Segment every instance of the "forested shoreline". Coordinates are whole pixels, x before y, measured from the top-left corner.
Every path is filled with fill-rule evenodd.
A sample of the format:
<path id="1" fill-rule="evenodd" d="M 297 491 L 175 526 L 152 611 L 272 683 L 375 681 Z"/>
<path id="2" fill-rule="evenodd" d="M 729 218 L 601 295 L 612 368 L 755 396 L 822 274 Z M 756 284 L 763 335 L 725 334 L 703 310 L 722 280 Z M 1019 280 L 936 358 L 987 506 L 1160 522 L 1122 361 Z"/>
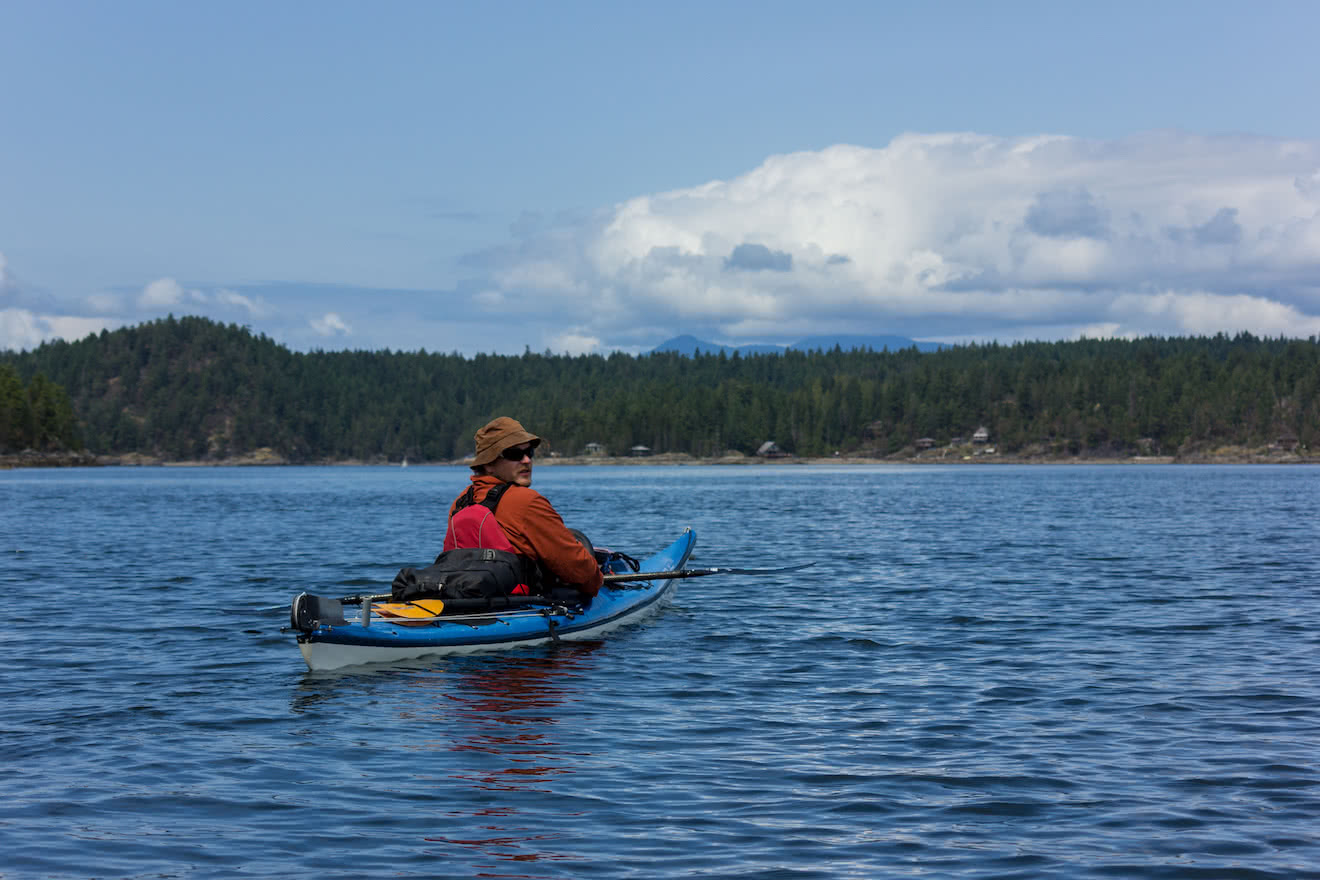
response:
<path id="1" fill-rule="evenodd" d="M 934 352 L 812 351 L 748 356 L 704 355 L 476 355 L 381 351 L 293 352 L 261 334 L 199 317 L 169 318 L 0 357 L 0 453 L 68 454 L 214 463 L 263 457 L 294 463 L 455 461 L 470 453 L 474 430 L 494 415 L 512 415 L 547 439 L 547 451 L 574 457 L 595 443 L 607 454 L 625 455 L 634 447 L 703 459 L 755 454 L 768 440 L 795 457 L 906 458 L 948 448 L 993 449 L 1001 456 L 1072 457 L 1194 456 L 1219 447 L 1289 451 L 1305 459 L 1320 440 L 1320 344 L 1315 340 L 1262 339 L 1252 335 L 974 345 Z M 981 428 L 986 442 L 968 446 Z"/>

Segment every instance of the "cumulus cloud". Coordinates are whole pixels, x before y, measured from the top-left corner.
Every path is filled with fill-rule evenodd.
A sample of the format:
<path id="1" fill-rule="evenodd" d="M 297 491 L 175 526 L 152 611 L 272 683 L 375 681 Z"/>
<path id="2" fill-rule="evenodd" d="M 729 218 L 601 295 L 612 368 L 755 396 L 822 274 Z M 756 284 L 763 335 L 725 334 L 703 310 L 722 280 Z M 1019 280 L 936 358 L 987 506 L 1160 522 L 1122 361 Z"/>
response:
<path id="1" fill-rule="evenodd" d="M 27 309 L 7 308 L 0 311 L 0 349 L 21 351 L 36 348 L 42 343 L 56 339 L 75 341 L 106 329 L 113 330 L 123 325 L 122 321 L 104 318 L 39 314 Z"/>
<path id="2" fill-rule="evenodd" d="M 330 337 L 350 334 L 352 329 L 338 314 L 331 312 L 310 321 L 310 325 L 314 332 L 323 337 Z"/>
<path id="3" fill-rule="evenodd" d="M 698 332 L 774 341 L 812 333 L 899 332 L 923 338 L 974 339 L 1237 332 L 1302 335 L 1320 332 L 1320 142 L 1240 136 L 1208 137 L 1162 131 L 1109 142 L 1058 136 L 1004 138 L 973 134 L 903 135 L 880 149 L 845 145 L 775 157 L 737 178 L 631 199 L 595 216 L 529 228 L 515 247 L 482 256 L 493 280 L 480 295 L 488 306 L 510 292 L 533 293 L 579 325 L 578 335 L 615 341 L 629 327 L 645 324 L 657 335 Z"/>
<path id="4" fill-rule="evenodd" d="M 47 329 L 36 315 L 25 309 L 8 308 L 0 311 L 0 349 L 20 351 L 35 348 L 47 337 Z"/>
<path id="5" fill-rule="evenodd" d="M 594 353 L 601 349 L 602 341 L 597 337 L 570 331 L 553 337 L 550 341 L 549 347 L 552 352 L 573 355 L 578 355 Z"/>
<path id="6" fill-rule="evenodd" d="M 744 270 L 759 271 L 764 270 L 786 272 L 792 269 L 792 254 L 782 251 L 772 251 L 763 244 L 739 244 L 726 259 L 723 266 L 727 270 Z"/>
<path id="7" fill-rule="evenodd" d="M 94 317 L 63 315 L 52 315 L 41 318 L 47 328 L 51 337 L 72 341 L 84 338 L 89 335 L 100 333 L 103 330 L 114 330 L 123 325 L 123 321 L 116 319 L 109 319 L 101 317 Z"/>
<path id="8" fill-rule="evenodd" d="M 875 333 L 958 341 L 1253 332 L 1262 335 L 1320 336 L 1320 141 L 1157 132 L 1107 142 L 1056 135 L 1007 138 L 968 133 L 908 134 L 879 147 L 843 145 L 768 158 L 742 175 L 666 192 L 645 193 L 591 213 L 525 214 L 512 225 L 506 242 L 463 257 L 464 278 L 450 290 L 402 290 L 291 282 L 197 285 L 166 275 L 139 287 L 56 296 L 16 280 L 3 253 L 0 263 L 0 345 L 28 348 L 51 337 L 182 313 L 261 322 L 264 330 L 303 348 L 351 336 L 356 344 L 452 350 L 643 351 L 680 332 L 730 342 L 788 343 L 810 335 Z"/>
<path id="9" fill-rule="evenodd" d="M 1085 187 L 1072 190 L 1043 192 L 1038 194 L 1023 220 L 1026 229 L 1039 236 L 1055 238 L 1071 238 L 1080 237 L 1102 239 L 1108 235 L 1108 222 L 1107 213 L 1097 205 L 1095 198 Z"/>
<path id="10" fill-rule="evenodd" d="M 105 329 L 114 329 L 124 324 L 123 320 L 107 317 L 58 314 L 48 309 L 49 297 L 38 295 L 34 296 L 25 291 L 10 271 L 6 255 L 0 252 L 0 346 L 0 350 L 30 350 L 45 342 L 57 339 L 73 341 Z"/>
<path id="11" fill-rule="evenodd" d="M 136 304 L 139 309 L 154 312 L 176 307 L 186 307 L 189 311 L 204 310 L 210 306 L 219 307 L 218 312 L 242 311 L 249 317 L 263 317 L 272 313 L 261 297 L 253 298 L 228 288 L 209 289 L 186 287 L 172 277 L 164 277 L 148 283 L 137 297 Z"/>
<path id="12" fill-rule="evenodd" d="M 1193 291 L 1167 292 L 1135 297 L 1124 295 L 1115 298 L 1112 308 L 1123 313 L 1145 313 L 1159 323 L 1171 323 L 1191 334 L 1210 335 L 1230 327 L 1249 327 L 1252 332 L 1265 336 L 1301 336 L 1320 335 L 1320 318 L 1303 314 L 1296 307 L 1267 298 L 1242 294 L 1226 295 Z"/>
<path id="13" fill-rule="evenodd" d="M 1178 242 L 1190 241 L 1204 245 L 1236 245 L 1242 241 L 1242 229 L 1237 220 L 1237 208 L 1225 207 L 1216 213 L 1214 217 L 1200 225 L 1189 228 L 1171 227 L 1167 230 L 1169 237 Z"/>
<path id="14" fill-rule="evenodd" d="M 177 305 L 183 302 L 185 297 L 185 292 L 182 286 L 173 278 L 161 278 L 146 285 L 138 298 L 138 305 L 142 308 L 163 308 Z"/>

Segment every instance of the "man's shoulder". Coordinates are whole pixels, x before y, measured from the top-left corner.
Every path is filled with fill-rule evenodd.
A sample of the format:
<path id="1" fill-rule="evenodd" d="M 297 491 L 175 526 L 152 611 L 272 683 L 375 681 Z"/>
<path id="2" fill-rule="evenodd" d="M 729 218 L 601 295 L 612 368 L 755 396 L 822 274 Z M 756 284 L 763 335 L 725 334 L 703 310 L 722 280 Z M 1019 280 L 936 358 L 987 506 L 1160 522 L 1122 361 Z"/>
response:
<path id="1" fill-rule="evenodd" d="M 533 488 L 510 485 L 499 502 L 498 511 L 519 520 L 550 520 L 558 518 L 558 513 L 546 498 Z"/>
<path id="2" fill-rule="evenodd" d="M 525 506 L 541 502 L 547 503 L 543 495 L 532 488 L 509 484 L 501 502 L 510 501 L 519 506 Z"/>
<path id="3" fill-rule="evenodd" d="M 473 477 L 471 486 L 455 499 L 455 503 L 469 491 L 475 490 L 474 494 L 478 503 L 485 500 L 490 491 L 500 486 L 504 487 L 498 503 L 498 510 L 522 510 L 530 507 L 544 505 L 549 506 L 549 502 L 538 492 L 531 488 L 503 482 L 488 476 Z"/>

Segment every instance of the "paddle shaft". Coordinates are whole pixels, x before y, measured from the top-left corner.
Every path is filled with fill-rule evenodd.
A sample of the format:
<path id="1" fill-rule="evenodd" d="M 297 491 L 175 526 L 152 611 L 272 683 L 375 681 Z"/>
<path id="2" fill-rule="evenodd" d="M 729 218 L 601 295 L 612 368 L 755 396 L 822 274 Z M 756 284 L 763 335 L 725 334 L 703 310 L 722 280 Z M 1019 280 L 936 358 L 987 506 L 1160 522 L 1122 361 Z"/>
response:
<path id="1" fill-rule="evenodd" d="M 617 573 L 604 574 L 602 579 L 604 584 L 621 583 L 656 580 L 678 579 L 703 576 L 718 573 L 714 570 L 671 570 L 657 572 Z"/>
<path id="2" fill-rule="evenodd" d="M 727 572 L 723 569 L 694 569 L 692 570 L 675 570 L 656 572 L 624 573 L 614 573 L 602 575 L 604 584 L 673 579 L 695 577 Z M 341 597 L 337 600 L 344 604 L 359 604 L 367 600 L 374 602 L 392 601 L 392 594 L 377 594 L 375 595 L 358 595 Z"/>
<path id="3" fill-rule="evenodd" d="M 799 565 L 769 569 L 714 568 L 700 569 L 684 569 L 658 572 L 614 573 L 603 575 L 603 582 L 607 584 L 624 582 L 675 579 L 723 574 L 738 575 L 758 575 L 797 571 L 808 567 L 815 563 L 807 563 Z"/>
<path id="4" fill-rule="evenodd" d="M 603 575 L 603 584 L 690 578 L 722 574 L 735 575 L 760 575 L 796 571 L 809 567 L 815 563 L 807 563 L 799 565 L 767 569 L 722 568 L 686 569 L 652 572 L 637 572 L 611 573 Z M 367 600 L 374 602 L 392 600 L 392 594 L 378 594 L 374 595 L 359 595 L 342 597 L 337 600 L 344 604 L 358 604 Z"/>

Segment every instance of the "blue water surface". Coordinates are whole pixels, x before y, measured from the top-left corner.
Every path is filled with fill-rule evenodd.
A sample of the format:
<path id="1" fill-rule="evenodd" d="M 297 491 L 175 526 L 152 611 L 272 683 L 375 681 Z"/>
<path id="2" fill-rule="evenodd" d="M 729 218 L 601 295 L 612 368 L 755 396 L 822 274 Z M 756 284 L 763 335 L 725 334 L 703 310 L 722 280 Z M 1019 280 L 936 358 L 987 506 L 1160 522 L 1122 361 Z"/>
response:
<path id="1" fill-rule="evenodd" d="M 9 599 L 0 647 L 0 877 L 213 877 L 1320 878 L 1320 469 L 1301 466 L 729 466 L 538 467 L 535 486 L 598 544 L 644 556 L 691 526 L 699 536 L 693 567 L 816 564 L 792 575 L 687 579 L 660 615 L 599 641 L 310 674 L 284 625 L 290 598 L 302 590 L 335 596 L 386 587 L 399 567 L 428 562 L 440 548 L 446 507 L 467 481 L 465 468 L 86 469 L 0 472 L 0 586 Z"/>

